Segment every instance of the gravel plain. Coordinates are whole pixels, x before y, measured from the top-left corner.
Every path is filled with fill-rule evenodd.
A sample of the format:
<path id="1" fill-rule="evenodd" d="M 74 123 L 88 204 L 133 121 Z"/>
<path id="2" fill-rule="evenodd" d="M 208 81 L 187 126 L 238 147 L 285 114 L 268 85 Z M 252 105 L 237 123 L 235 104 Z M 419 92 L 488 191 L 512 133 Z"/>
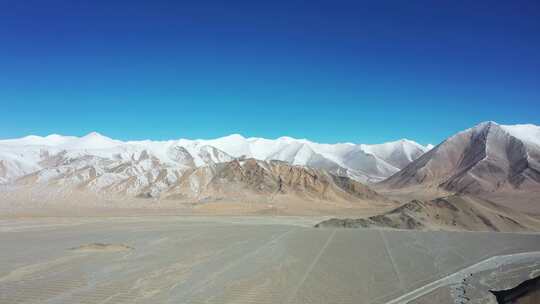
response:
<path id="1" fill-rule="evenodd" d="M 414 297 L 405 297 L 459 271 L 495 256 L 531 252 L 532 259 L 519 267 L 528 273 L 540 273 L 540 261 L 533 257 L 540 249 L 540 235 L 480 232 L 427 232 L 363 229 L 316 229 L 311 226 L 321 218 L 284 217 L 171 216 L 149 217 L 4 219 L 0 221 L 0 303 L 309 303 L 389 303 L 401 297 L 412 303 L 429 303 L 429 297 L 437 298 L 438 303 L 454 303 L 456 283 L 452 281 Z M 510 259 L 497 267 L 501 270 L 494 281 L 493 269 L 480 268 L 500 287 L 504 285 L 504 272 L 512 273 L 513 278 L 519 277 Z M 490 280 L 470 274 L 487 288 Z"/>

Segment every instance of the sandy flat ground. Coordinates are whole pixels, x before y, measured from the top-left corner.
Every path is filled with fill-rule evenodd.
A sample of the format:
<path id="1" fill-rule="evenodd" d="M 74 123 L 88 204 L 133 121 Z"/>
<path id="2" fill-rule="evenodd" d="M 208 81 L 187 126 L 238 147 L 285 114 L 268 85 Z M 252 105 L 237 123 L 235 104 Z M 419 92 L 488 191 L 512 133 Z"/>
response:
<path id="1" fill-rule="evenodd" d="M 455 281 L 425 289 L 427 285 L 473 265 L 495 256 L 540 251 L 540 234 L 475 233 L 471 232 L 427 232 L 349 229 L 313 229 L 312 225 L 322 219 L 306 217 L 148 216 L 144 217 L 4 219 L 0 221 L 0 303 L 375 303 L 387 303 L 405 295 L 413 303 L 429 303 L 429 297 L 438 298 L 438 303 L 453 302 L 451 294 L 456 292 Z M 533 254 L 513 267 L 509 258 L 504 267 L 495 265 L 493 269 L 478 267 L 479 273 L 472 274 L 477 286 L 489 286 L 491 281 L 499 287 L 515 283 L 518 277 L 540 272 L 540 263 Z M 514 280 L 494 280 L 493 271 L 499 271 L 497 277 L 502 279 L 504 272 Z M 427 290 L 417 298 L 411 296 L 420 288 Z"/>

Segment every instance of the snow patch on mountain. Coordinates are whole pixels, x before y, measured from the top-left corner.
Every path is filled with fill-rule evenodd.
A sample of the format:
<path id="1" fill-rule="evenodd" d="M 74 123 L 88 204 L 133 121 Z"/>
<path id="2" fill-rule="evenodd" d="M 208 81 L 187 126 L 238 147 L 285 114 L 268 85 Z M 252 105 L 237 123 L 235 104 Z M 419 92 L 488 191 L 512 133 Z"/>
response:
<path id="1" fill-rule="evenodd" d="M 529 124 L 519 124 L 517 125 L 500 125 L 500 127 L 511 135 L 527 143 L 535 145 L 540 147 L 540 126 Z"/>

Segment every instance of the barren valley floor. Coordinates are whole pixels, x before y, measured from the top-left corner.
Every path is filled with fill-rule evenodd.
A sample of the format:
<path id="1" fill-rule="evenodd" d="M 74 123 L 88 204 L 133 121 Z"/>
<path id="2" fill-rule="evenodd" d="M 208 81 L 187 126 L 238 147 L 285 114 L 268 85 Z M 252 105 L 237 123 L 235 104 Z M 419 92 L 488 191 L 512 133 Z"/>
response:
<path id="1" fill-rule="evenodd" d="M 434 303 L 453 303 L 455 298 L 468 299 L 458 303 L 494 303 L 488 289 L 511 288 L 527 278 L 540 274 L 540 235 L 479 232 L 428 232 L 356 229 L 316 229 L 311 227 L 321 218 L 296 217 L 161 216 L 142 217 L 5 219 L 0 221 L 0 303 L 286 303 Z"/>

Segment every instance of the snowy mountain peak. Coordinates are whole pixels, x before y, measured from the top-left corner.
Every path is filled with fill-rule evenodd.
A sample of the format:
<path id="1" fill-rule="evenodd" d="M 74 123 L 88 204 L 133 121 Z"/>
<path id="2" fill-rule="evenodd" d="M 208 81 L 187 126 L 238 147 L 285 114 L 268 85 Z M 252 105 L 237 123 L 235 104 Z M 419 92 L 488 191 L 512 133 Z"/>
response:
<path id="1" fill-rule="evenodd" d="M 62 141 L 66 139 L 67 139 L 67 137 L 57 134 L 51 134 L 45 137 L 45 139 L 46 139 L 53 142 L 57 142 Z"/>
<path id="2" fill-rule="evenodd" d="M 83 138 L 109 138 L 105 136 L 104 136 L 101 134 L 95 131 L 93 131 L 82 137 Z"/>
<path id="3" fill-rule="evenodd" d="M 218 138 L 222 140 L 226 140 L 241 141 L 246 140 L 246 136 L 245 138 L 243 135 L 236 133 L 229 135 L 220 138 Z"/>
<path id="4" fill-rule="evenodd" d="M 107 149 L 125 144 L 122 141 L 114 140 L 108 137 L 102 135 L 96 132 L 92 132 L 80 138 L 75 138 L 71 140 L 65 142 L 60 146 L 65 149 L 96 149 L 94 150 L 103 149 Z"/>
<path id="5" fill-rule="evenodd" d="M 495 126 L 500 125 L 497 122 L 493 121 L 485 121 L 480 123 L 476 126 L 479 127 L 483 127 L 495 125 Z"/>

